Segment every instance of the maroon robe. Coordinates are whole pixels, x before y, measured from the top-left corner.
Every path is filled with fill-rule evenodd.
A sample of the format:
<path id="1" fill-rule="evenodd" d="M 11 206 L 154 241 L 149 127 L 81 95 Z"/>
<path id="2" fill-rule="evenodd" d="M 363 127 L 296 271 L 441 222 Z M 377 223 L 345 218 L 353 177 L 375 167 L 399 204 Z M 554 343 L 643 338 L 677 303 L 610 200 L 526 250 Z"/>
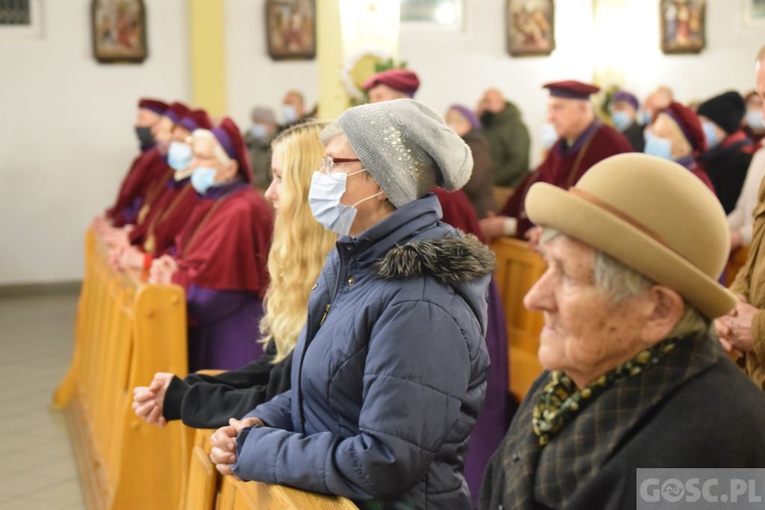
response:
<path id="1" fill-rule="evenodd" d="M 442 210 L 442 220 L 446 223 L 466 233 L 475 235 L 481 242 L 485 242 L 479 226 L 476 212 L 472 204 L 465 193 L 461 190 L 456 190 L 451 192 L 439 187 L 434 187 L 432 191 L 436 194 L 440 203 Z"/>
<path id="2" fill-rule="evenodd" d="M 261 193 L 244 182 L 238 182 L 211 188 L 200 200 L 176 240 L 176 257 L 179 267 L 172 280 L 187 289 L 192 284 L 215 290 L 244 290 L 262 297 L 268 284 L 267 257 L 273 229 L 273 214 Z"/>
<path id="3" fill-rule="evenodd" d="M 488 315 L 485 343 L 489 354 L 491 365 L 488 371 L 486 397 L 470 437 L 470 443 L 465 458 L 464 476 L 469 486 L 474 505 L 477 503 L 481 479 L 484 471 L 492 454 L 499 446 L 510 423 L 515 406 L 508 391 L 508 350 L 507 328 L 503 305 L 495 279 L 492 277 L 487 297 Z M 466 233 L 475 235 L 479 240 L 484 241 L 479 225 L 476 211 L 466 194 L 461 190 L 450 192 L 436 186 L 433 191 L 438 197 L 442 210 L 442 221 Z"/>
<path id="4" fill-rule="evenodd" d="M 621 133 L 595 119 L 569 148 L 564 140 L 558 140 L 549 151 L 545 159 L 536 170 L 528 175 L 520 184 L 501 210 L 500 215 L 518 218 L 516 237 L 522 239 L 526 231 L 533 226 L 526 215 L 523 204 L 529 187 L 536 182 L 545 182 L 566 189 L 575 184 L 588 169 L 603 159 L 620 153 L 633 152 L 631 144 Z"/>
<path id="5" fill-rule="evenodd" d="M 147 189 L 156 179 L 160 178 L 167 166 L 165 159 L 155 147 L 142 152 L 136 157 L 121 184 L 114 204 L 105 213 L 115 227 L 121 227 L 135 222 L 138 212 L 143 204 Z"/>
<path id="6" fill-rule="evenodd" d="M 191 185 L 189 177 L 178 182 L 172 175 L 166 182 L 164 187 L 152 205 L 144 221 L 129 232 L 129 239 L 132 244 L 137 246 L 143 251 L 150 254 L 155 258 L 167 253 L 174 245 L 175 239 L 180 233 L 199 200 L 199 196 Z"/>
<path id="7" fill-rule="evenodd" d="M 222 186 L 210 188 L 200 199 L 177 239 L 175 256 L 179 269 L 173 276 L 173 282 L 182 285 L 186 292 L 188 316 L 189 370 L 194 371 L 205 368 L 234 370 L 263 355 L 262 346 L 256 341 L 259 337 L 259 322 L 263 313 L 262 298 L 268 283 L 266 262 L 273 229 L 272 213 L 261 193 L 243 182 L 239 181 Z"/>

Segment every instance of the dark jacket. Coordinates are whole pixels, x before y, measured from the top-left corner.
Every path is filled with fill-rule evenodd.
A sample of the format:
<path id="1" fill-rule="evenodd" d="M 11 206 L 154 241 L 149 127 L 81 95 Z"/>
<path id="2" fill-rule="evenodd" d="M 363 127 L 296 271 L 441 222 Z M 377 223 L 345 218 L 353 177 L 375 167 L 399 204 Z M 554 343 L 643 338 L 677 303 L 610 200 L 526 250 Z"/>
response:
<path id="1" fill-rule="evenodd" d="M 463 238 L 451 227 L 438 221 L 441 215 L 437 198 L 431 195 L 398 208 L 392 215 L 354 238 L 343 236 L 331 253 L 310 298 L 307 324 L 295 348 L 291 390 L 256 408 L 249 416 L 259 416 L 269 427 L 245 429 L 237 440 L 238 459 L 233 472 L 244 479 L 289 485 L 315 492 L 351 497 L 362 508 L 404 509 L 470 509 L 469 493 L 461 472 L 468 438 L 483 402 L 489 361 L 485 344 L 488 285 L 493 268 L 493 254 L 474 238 Z"/>
<path id="2" fill-rule="evenodd" d="M 248 149 L 249 154 L 253 185 L 264 191 L 270 184 L 272 179 L 271 172 L 271 143 L 275 137 L 275 133 L 262 138 L 256 138 L 248 130 L 243 137 Z"/>
<path id="3" fill-rule="evenodd" d="M 643 152 L 645 145 L 645 138 L 644 131 L 645 127 L 633 121 L 622 133 L 629 142 L 635 152 Z"/>
<path id="4" fill-rule="evenodd" d="M 198 428 L 217 428 L 228 425 L 229 418 L 233 417 L 239 419 L 258 405 L 269 400 L 276 395 L 290 389 L 290 374 L 292 363 L 292 352 L 277 364 L 272 363 L 276 356 L 276 349 L 273 342 L 269 342 L 263 356 L 240 369 L 225 372 L 215 376 L 192 373 L 183 380 L 174 376 L 166 392 L 163 408 L 163 416 L 167 421 L 181 419 L 186 426 Z"/>
<path id="5" fill-rule="evenodd" d="M 467 196 L 474 208 L 478 219 L 485 218 L 487 211 L 496 211 L 493 192 L 494 180 L 494 164 L 488 144 L 483 135 L 477 130 L 472 130 L 462 137 L 472 152 L 474 164 L 472 173 L 469 180 L 462 189 Z"/>
<path id="6" fill-rule="evenodd" d="M 501 186 L 515 187 L 525 178 L 529 171 L 530 167 L 529 159 L 530 155 L 530 138 L 528 130 L 522 119 L 520 110 L 512 102 L 506 102 L 505 109 L 499 113 L 482 115 L 481 120 L 483 124 L 482 132 L 488 143 L 495 164 L 494 179 L 494 185 Z"/>
<path id="7" fill-rule="evenodd" d="M 730 213 L 734 209 L 744 183 L 749 166 L 753 156 L 753 146 L 751 141 L 744 135 L 743 131 L 739 131 L 727 137 L 718 145 L 708 150 L 697 159 L 709 177 L 726 214 Z"/>
<path id="8" fill-rule="evenodd" d="M 542 449 L 531 427 L 532 411 L 550 377 L 549 372 L 544 372 L 531 388 L 514 419 L 502 444 L 493 457 L 485 473 L 478 508 L 496 510 L 501 503 L 503 509 L 629 510 L 636 507 L 636 469 L 692 467 L 704 468 L 763 467 L 765 462 L 765 396 L 726 355 L 714 338 L 702 334 L 679 340 L 674 350 L 635 376 L 620 380 L 590 403 Z"/>

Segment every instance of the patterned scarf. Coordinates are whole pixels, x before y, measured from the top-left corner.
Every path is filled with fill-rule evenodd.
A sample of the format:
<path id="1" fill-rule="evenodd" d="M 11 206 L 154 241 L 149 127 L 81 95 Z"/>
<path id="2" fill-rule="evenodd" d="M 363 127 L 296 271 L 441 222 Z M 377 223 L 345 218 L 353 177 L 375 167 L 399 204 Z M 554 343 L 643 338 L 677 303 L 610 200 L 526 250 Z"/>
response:
<path id="1" fill-rule="evenodd" d="M 586 387 L 579 390 L 570 378 L 561 371 L 552 371 L 550 381 L 542 391 L 539 401 L 533 408 L 532 429 L 539 439 L 539 443 L 542 447 L 549 443 L 550 439 L 562 430 L 584 408 L 597 396 L 612 386 L 615 382 L 641 373 L 644 368 L 655 364 L 666 354 L 675 348 L 678 338 L 669 338 L 639 353 L 635 357 L 596 379 Z"/>

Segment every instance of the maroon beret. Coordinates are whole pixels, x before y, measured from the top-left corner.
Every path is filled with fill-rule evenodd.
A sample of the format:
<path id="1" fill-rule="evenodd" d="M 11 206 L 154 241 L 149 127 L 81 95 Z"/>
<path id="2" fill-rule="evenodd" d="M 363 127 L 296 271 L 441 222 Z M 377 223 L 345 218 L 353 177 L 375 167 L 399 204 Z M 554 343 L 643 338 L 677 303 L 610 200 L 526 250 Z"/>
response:
<path id="1" fill-rule="evenodd" d="M 190 111 L 188 107 L 182 103 L 178 102 L 173 102 L 169 107 L 163 114 L 165 116 L 171 119 L 174 124 L 178 123 L 183 117 L 187 115 Z"/>
<path id="2" fill-rule="evenodd" d="M 687 139 L 693 151 L 695 157 L 706 151 L 706 139 L 698 115 L 691 109 L 677 102 L 672 102 L 667 108 L 658 112 L 667 114 L 670 117 L 677 123 L 686 139 Z"/>
<path id="3" fill-rule="evenodd" d="M 211 121 L 206 111 L 202 109 L 197 109 L 190 112 L 182 118 L 177 124 L 192 132 L 196 129 L 205 129 L 210 130 L 213 126 Z"/>
<path id="4" fill-rule="evenodd" d="M 251 172 L 248 153 L 240 131 L 237 125 L 229 117 L 225 117 L 221 122 L 219 126 L 215 127 L 211 131 L 227 155 L 238 162 L 238 172 L 245 182 L 251 182 Z"/>
<path id="5" fill-rule="evenodd" d="M 594 85 L 581 82 L 574 80 L 565 80 L 567 81 L 552 82 L 543 85 L 543 88 L 549 89 L 550 96 L 573 99 L 587 100 L 591 94 L 599 92 L 600 88 Z"/>
<path id="6" fill-rule="evenodd" d="M 420 85 L 420 81 L 415 73 L 406 69 L 400 69 L 396 68 L 383 71 L 374 75 L 364 82 L 363 86 L 364 90 L 368 91 L 375 86 L 382 84 L 394 89 L 405 93 L 412 97 L 416 93 Z"/>
<path id="7" fill-rule="evenodd" d="M 142 109 L 146 109 L 158 114 L 158 115 L 162 115 L 167 110 L 169 106 L 164 102 L 160 100 L 148 98 L 141 98 L 138 104 L 138 108 Z"/>

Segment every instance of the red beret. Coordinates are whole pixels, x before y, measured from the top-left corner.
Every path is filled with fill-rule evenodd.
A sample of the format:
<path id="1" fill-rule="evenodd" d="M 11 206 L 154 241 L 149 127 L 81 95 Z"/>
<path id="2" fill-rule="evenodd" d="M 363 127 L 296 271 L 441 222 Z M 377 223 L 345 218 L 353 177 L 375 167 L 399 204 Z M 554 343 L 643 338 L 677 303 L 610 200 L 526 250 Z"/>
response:
<path id="1" fill-rule="evenodd" d="M 212 129 L 211 131 L 222 147 L 227 155 L 238 162 L 238 171 L 245 182 L 251 182 L 251 172 L 248 153 L 240 131 L 237 125 L 229 117 L 225 117 L 221 122 L 219 126 Z"/>
<path id="2" fill-rule="evenodd" d="M 192 132 L 196 129 L 205 129 L 210 130 L 213 126 L 211 121 L 206 111 L 202 109 L 198 109 L 190 112 L 181 119 L 177 124 Z"/>
<path id="3" fill-rule="evenodd" d="M 417 92 L 420 82 L 417 76 L 414 72 L 404 69 L 400 69 L 396 68 L 383 71 L 374 75 L 364 82 L 363 86 L 364 90 L 368 91 L 375 86 L 382 84 L 394 89 L 405 93 L 412 96 Z"/>
<path id="4" fill-rule="evenodd" d="M 587 100 L 591 94 L 599 92 L 600 88 L 594 85 L 581 82 L 574 80 L 565 80 L 567 81 L 553 82 L 545 84 L 542 87 L 549 89 L 550 96 L 573 99 Z"/>
<path id="5" fill-rule="evenodd" d="M 706 151 L 706 139 L 698 115 L 692 110 L 677 102 L 672 102 L 667 108 L 657 113 L 665 113 L 677 123 L 683 134 L 690 144 L 695 157 Z"/>
<path id="6" fill-rule="evenodd" d="M 142 109 L 146 109 L 161 115 L 168 109 L 168 105 L 164 101 L 148 98 L 141 98 L 138 104 L 138 108 Z"/>
<path id="7" fill-rule="evenodd" d="M 175 125 L 177 123 L 186 115 L 191 112 L 188 107 L 182 103 L 178 102 L 173 102 L 169 107 L 163 114 L 165 116 L 171 119 Z"/>

